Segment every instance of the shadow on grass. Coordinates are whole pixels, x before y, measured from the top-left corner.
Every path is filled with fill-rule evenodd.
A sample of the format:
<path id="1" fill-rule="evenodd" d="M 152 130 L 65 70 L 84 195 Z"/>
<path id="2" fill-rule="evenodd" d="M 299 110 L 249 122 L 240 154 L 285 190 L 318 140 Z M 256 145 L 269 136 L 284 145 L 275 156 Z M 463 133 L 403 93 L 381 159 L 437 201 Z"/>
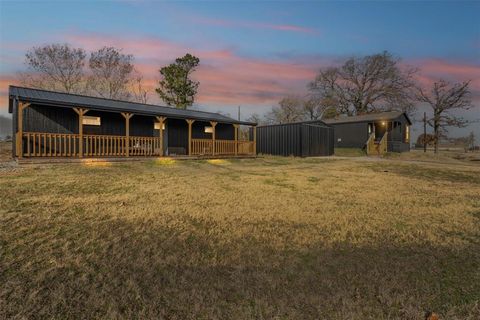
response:
<path id="1" fill-rule="evenodd" d="M 127 222 L 121 219 L 96 219 L 76 221 L 78 212 L 73 210 L 59 217 L 36 221 L 35 228 L 26 230 L 31 218 L 18 217 L 7 225 L 12 229 L 0 237 L 2 262 L 0 277 L 0 318 L 109 318 L 228 319 L 237 318 L 246 319 L 271 318 L 286 319 L 420 319 L 425 309 L 434 310 L 449 319 L 474 317 L 479 310 L 475 303 L 480 299 L 479 248 L 463 247 L 452 249 L 420 245 L 400 245 L 391 243 L 387 240 L 377 246 L 356 247 L 340 243 L 328 249 L 319 243 L 313 243 L 308 247 L 286 247 L 280 249 L 253 235 L 234 239 L 228 237 L 228 231 L 210 221 L 201 220 L 188 216 L 178 216 L 179 227 L 167 227 L 148 220 Z M 4 223 L 1 232 L 8 227 Z"/>

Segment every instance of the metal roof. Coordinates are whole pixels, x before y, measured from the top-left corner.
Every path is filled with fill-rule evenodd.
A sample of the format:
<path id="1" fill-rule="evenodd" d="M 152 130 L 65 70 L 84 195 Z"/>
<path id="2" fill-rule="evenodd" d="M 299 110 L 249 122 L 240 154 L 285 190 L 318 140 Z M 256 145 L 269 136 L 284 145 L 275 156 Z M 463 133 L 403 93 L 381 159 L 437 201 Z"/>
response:
<path id="1" fill-rule="evenodd" d="M 36 89 L 23 87 L 9 86 L 9 95 L 10 99 L 9 108 L 9 112 L 12 113 L 13 109 L 12 99 L 15 98 L 26 102 L 64 107 L 83 107 L 97 110 L 117 112 L 129 112 L 142 115 L 163 116 L 172 118 L 201 120 L 206 121 L 215 121 L 223 123 L 250 125 L 256 125 L 256 123 L 241 121 L 216 113 L 193 110 L 185 110 L 169 107 L 125 101 L 108 99 L 89 96 Z"/>
<path id="2" fill-rule="evenodd" d="M 303 121 L 299 121 L 286 123 L 284 123 L 269 124 L 258 126 L 258 128 L 263 127 L 284 126 L 301 124 L 304 124 L 309 125 L 307 124 L 313 125 L 317 125 L 328 127 L 330 126 L 323 120 L 307 120 Z"/>
<path id="3" fill-rule="evenodd" d="M 396 119 L 404 115 L 409 123 L 412 124 L 412 123 L 407 114 L 403 112 L 395 111 L 386 112 L 373 113 L 355 116 L 341 117 L 329 119 L 323 119 L 324 122 L 329 125 L 334 124 L 351 123 L 360 122 L 373 121 L 392 120 Z"/>

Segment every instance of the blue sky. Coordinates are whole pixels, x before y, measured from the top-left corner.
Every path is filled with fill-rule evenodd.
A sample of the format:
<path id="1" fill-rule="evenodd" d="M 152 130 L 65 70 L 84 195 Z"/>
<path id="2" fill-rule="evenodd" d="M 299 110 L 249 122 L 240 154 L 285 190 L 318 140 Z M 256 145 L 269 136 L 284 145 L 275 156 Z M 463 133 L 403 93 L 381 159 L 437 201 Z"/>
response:
<path id="1" fill-rule="evenodd" d="M 473 79 L 472 89 L 476 95 L 480 92 L 480 1 L 401 1 L 397 2 L 383 1 L 289 2 L 285 1 L 243 2 L 200 1 L 182 2 L 136 1 L 0 1 L 0 113 L 5 113 L 7 84 L 15 81 L 17 72 L 25 69 L 23 58 L 26 50 L 31 47 L 53 42 L 66 42 L 91 51 L 106 45 L 121 47 L 124 51 L 135 55 L 139 70 L 153 89 L 158 78 L 158 68 L 187 52 L 195 53 L 202 60 L 197 76 L 201 83 L 198 104 L 199 108 L 233 113 L 237 105 L 242 105 L 246 113 L 264 113 L 285 94 L 302 93 L 319 68 L 340 62 L 346 57 L 376 53 L 386 49 L 402 59 L 403 63 L 418 66 L 422 73 L 421 81 L 426 84 L 439 78 L 455 81 Z M 467 116 L 480 118 L 480 111 L 471 111 Z M 152 102 L 159 100 L 151 93 Z"/>

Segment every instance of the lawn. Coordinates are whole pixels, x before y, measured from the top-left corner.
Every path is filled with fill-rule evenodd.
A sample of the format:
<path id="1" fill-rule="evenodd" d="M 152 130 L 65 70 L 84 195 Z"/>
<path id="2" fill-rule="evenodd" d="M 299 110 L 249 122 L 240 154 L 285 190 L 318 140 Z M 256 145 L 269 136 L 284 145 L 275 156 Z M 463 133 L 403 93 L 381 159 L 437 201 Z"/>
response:
<path id="1" fill-rule="evenodd" d="M 161 160 L 131 163 L 96 163 L 11 167 L 0 172 L 0 318 L 36 319 L 50 318 L 261 319 L 423 319 L 424 310 L 434 310 L 444 319 L 480 319 L 480 167 L 477 163 L 435 165 L 388 160 L 267 158 L 258 159 L 195 161 Z"/>

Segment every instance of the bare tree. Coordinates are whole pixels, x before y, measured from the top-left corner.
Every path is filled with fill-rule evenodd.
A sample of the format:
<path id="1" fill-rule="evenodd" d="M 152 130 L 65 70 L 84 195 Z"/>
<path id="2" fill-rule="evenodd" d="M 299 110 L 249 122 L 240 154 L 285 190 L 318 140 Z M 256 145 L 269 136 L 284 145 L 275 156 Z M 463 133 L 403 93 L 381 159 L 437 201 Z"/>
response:
<path id="1" fill-rule="evenodd" d="M 280 101 L 278 106 L 273 107 L 265 116 L 267 122 L 280 124 L 285 123 L 295 122 L 304 120 L 304 115 L 305 115 L 303 107 L 304 102 L 302 98 L 298 96 L 291 95 L 284 98 Z"/>
<path id="2" fill-rule="evenodd" d="M 88 79 L 88 88 L 98 95 L 105 98 L 126 100 L 130 99 L 132 94 L 129 89 L 129 86 L 132 80 L 134 80 L 133 75 L 134 68 L 133 61 L 133 55 L 122 54 L 120 49 L 118 49 L 111 47 L 103 47 L 103 48 L 90 54 L 89 65 L 91 73 Z"/>
<path id="3" fill-rule="evenodd" d="M 143 103 L 145 104 L 148 103 L 148 91 L 145 87 L 143 82 L 143 78 L 137 71 L 131 83 L 131 86 L 130 91 L 132 95 L 132 100 L 136 102 Z"/>
<path id="4" fill-rule="evenodd" d="M 50 90 L 61 91 L 69 93 L 78 93 L 83 91 L 84 87 L 84 68 L 86 55 L 84 50 L 80 48 L 73 48 L 67 44 L 52 44 L 39 47 L 34 47 L 25 54 L 25 62 L 28 67 L 28 72 L 20 75 L 21 81 L 24 85 L 32 87 Z"/>
<path id="5" fill-rule="evenodd" d="M 349 58 L 341 67 L 331 67 L 321 70 L 314 81 L 309 85 L 311 92 L 322 98 L 330 99 L 337 107 L 337 112 L 351 115 L 390 110 L 400 110 L 411 113 L 414 107 L 413 91 L 414 87 L 413 76 L 417 70 L 406 67 L 402 69 L 399 65 L 399 61 L 386 51 L 382 53 L 359 58 L 355 57 Z"/>
<path id="6" fill-rule="evenodd" d="M 325 97 L 321 97 L 311 96 L 304 100 L 303 101 L 303 107 L 304 115 L 305 119 L 310 120 L 319 120 L 325 118 L 330 118 L 336 116 L 336 108 L 335 101 Z"/>
<path id="7" fill-rule="evenodd" d="M 432 108 L 433 116 L 426 121 L 434 129 L 434 139 L 435 153 L 438 153 L 438 142 L 440 138 L 447 133 L 447 127 L 465 127 L 469 122 L 461 117 L 452 114 L 451 111 L 461 109 L 466 110 L 472 108 L 470 97 L 469 85 L 471 81 L 467 81 L 460 83 L 451 84 L 443 80 L 434 83 L 429 93 L 420 87 L 417 90 L 417 97 L 419 101 L 426 103 Z"/>

